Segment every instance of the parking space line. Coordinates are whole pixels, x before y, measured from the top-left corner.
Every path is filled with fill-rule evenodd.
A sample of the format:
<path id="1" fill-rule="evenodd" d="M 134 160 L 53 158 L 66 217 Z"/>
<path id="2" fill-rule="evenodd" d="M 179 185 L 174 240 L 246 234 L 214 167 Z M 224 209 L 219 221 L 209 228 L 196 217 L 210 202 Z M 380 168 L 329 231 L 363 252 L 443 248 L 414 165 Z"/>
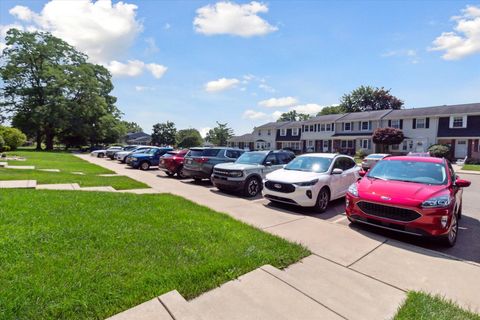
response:
<path id="1" fill-rule="evenodd" d="M 347 219 L 348 218 L 344 215 L 340 216 L 342 217 L 336 219 L 331 222 L 334 223 L 338 223 L 342 221 Z"/>

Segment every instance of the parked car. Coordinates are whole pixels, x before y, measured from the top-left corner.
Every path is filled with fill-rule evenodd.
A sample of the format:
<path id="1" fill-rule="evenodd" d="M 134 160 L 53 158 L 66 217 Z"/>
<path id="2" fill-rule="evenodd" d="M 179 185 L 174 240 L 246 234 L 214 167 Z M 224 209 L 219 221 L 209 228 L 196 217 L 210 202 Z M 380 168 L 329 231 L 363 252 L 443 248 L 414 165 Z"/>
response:
<path id="1" fill-rule="evenodd" d="M 417 157 L 431 157 L 431 156 L 430 152 L 410 152 L 406 155 L 408 156 Z"/>
<path id="2" fill-rule="evenodd" d="M 95 150 L 90 153 L 91 156 L 101 158 L 105 157 L 106 153 L 107 150 L 105 149 L 97 149 L 99 150 Z"/>
<path id="3" fill-rule="evenodd" d="M 168 176 L 172 177 L 175 175 L 180 178 L 184 178 L 183 170 L 184 158 L 187 153 L 188 153 L 189 149 L 185 149 L 181 150 L 177 150 L 168 152 L 160 158 L 159 169 L 165 172 Z"/>
<path id="4" fill-rule="evenodd" d="M 143 150 L 147 150 L 152 148 L 152 146 L 138 146 L 132 150 L 118 151 L 120 152 L 115 153 L 115 159 L 121 162 L 121 163 L 125 163 L 126 161 L 126 157 L 131 154 L 134 153 L 138 153 L 142 151 Z"/>
<path id="5" fill-rule="evenodd" d="M 115 153 L 121 151 L 125 149 L 121 146 L 112 146 L 107 149 L 106 148 L 105 156 L 111 159 L 112 160 L 115 158 L 113 157 Z"/>
<path id="6" fill-rule="evenodd" d="M 207 148 L 191 148 L 185 157 L 183 172 L 186 177 L 192 178 L 197 182 L 203 179 L 210 179 L 213 171 L 213 167 L 219 163 L 234 162 L 238 157 L 244 153 L 244 150 L 224 147 L 209 147 Z"/>
<path id="7" fill-rule="evenodd" d="M 152 166 L 158 166 L 160 161 L 160 157 L 169 151 L 174 150 L 170 147 L 151 147 L 150 149 L 144 152 L 138 152 L 140 153 L 135 152 L 128 156 L 127 165 L 132 167 L 136 169 L 139 168 L 142 170 L 148 170 Z"/>
<path id="8" fill-rule="evenodd" d="M 344 196 L 349 186 L 360 177 L 359 172 L 360 168 L 356 164 L 353 158 L 345 155 L 324 153 L 313 153 L 299 156 L 293 160 L 282 169 L 278 170 L 266 175 L 264 182 L 263 196 L 271 201 L 296 205 L 304 207 L 312 207 L 319 212 L 323 212 L 327 209 L 329 201 L 340 198 Z"/>
<path id="9" fill-rule="evenodd" d="M 243 153 L 234 163 L 224 163 L 216 165 L 213 170 L 212 179 L 213 184 L 220 190 L 241 191 L 246 197 L 254 197 L 260 192 L 263 186 L 262 182 L 266 174 L 282 168 L 296 157 L 292 151 L 281 151 L 255 151 Z"/>
<path id="10" fill-rule="evenodd" d="M 456 242 L 458 231 L 458 220 L 461 216 L 462 210 L 462 188 L 470 186 L 470 182 L 459 178 L 455 173 L 449 160 L 431 157 L 404 157 L 390 157 L 381 161 L 360 180 L 351 185 L 346 196 L 346 212 L 348 219 L 352 222 L 367 224 L 412 235 L 441 237 L 448 246 L 453 246 Z"/>
<path id="11" fill-rule="evenodd" d="M 367 171 L 372 168 L 381 160 L 391 155 L 389 154 L 371 154 L 367 156 L 366 156 L 362 162 L 361 165 L 363 170 Z"/>

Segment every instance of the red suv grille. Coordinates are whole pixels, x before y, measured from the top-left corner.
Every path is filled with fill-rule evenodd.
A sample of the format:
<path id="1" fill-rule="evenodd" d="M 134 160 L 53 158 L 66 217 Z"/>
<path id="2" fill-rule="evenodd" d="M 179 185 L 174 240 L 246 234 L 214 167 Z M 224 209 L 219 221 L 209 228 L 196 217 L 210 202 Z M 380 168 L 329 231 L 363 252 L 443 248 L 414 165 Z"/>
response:
<path id="1" fill-rule="evenodd" d="M 363 201 L 356 203 L 360 209 L 367 214 L 383 218 L 405 222 L 409 222 L 414 220 L 422 216 L 417 212 L 413 210 L 407 209 L 391 206 L 383 205 L 375 203 Z"/>

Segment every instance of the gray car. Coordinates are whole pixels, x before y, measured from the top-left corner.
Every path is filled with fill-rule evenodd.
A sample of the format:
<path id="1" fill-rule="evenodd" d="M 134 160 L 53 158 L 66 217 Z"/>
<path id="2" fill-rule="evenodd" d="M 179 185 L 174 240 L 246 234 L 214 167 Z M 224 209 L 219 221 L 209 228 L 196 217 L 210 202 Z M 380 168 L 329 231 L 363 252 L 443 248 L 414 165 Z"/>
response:
<path id="1" fill-rule="evenodd" d="M 281 150 L 279 151 L 257 151 L 247 152 L 243 154 L 233 163 L 229 163 L 219 164 L 214 167 L 212 177 L 213 184 L 220 190 L 225 190 L 241 192 L 248 197 L 254 197 L 262 190 L 262 182 L 265 177 L 265 175 L 281 168 L 295 158 L 294 152 Z"/>
<path id="2" fill-rule="evenodd" d="M 211 177 L 214 166 L 221 163 L 234 162 L 246 151 L 240 149 L 221 147 L 214 147 L 210 148 L 191 148 L 184 159 L 183 173 L 186 178 L 193 178 L 197 183 L 203 179 L 210 179 Z"/>
<path id="3" fill-rule="evenodd" d="M 386 157 L 390 156 L 390 154 L 371 154 L 364 158 L 364 159 L 361 164 L 363 170 L 367 171 L 374 167 L 378 162 Z"/>

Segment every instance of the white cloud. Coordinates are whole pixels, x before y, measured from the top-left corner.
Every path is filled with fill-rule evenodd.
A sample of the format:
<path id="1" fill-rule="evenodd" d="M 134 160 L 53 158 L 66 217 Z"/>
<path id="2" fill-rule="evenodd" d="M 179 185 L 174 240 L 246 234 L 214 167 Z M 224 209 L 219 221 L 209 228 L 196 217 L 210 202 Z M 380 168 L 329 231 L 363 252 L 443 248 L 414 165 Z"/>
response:
<path id="1" fill-rule="evenodd" d="M 262 84 L 259 84 L 259 88 L 269 93 L 274 93 L 276 90 L 272 87 L 264 83 L 260 83 Z"/>
<path id="2" fill-rule="evenodd" d="M 456 21 L 456 26 L 454 27 L 454 31 L 448 32 L 444 32 L 433 41 L 433 46 L 429 50 L 436 51 L 444 51 L 442 58 L 446 60 L 457 60 L 476 53 L 480 53 L 480 7 L 472 6 L 468 6 L 462 10 L 462 15 L 452 17 L 452 20 Z"/>
<path id="3" fill-rule="evenodd" d="M 220 79 L 212 81 L 209 82 L 205 84 L 205 90 L 208 92 L 216 92 L 221 91 L 235 87 L 240 81 L 238 79 L 234 78 L 226 79 L 228 78 L 220 78 Z"/>
<path id="4" fill-rule="evenodd" d="M 272 98 L 258 102 L 258 104 L 261 106 L 269 108 L 280 107 L 286 107 L 291 106 L 297 103 L 298 102 L 296 98 L 292 97 L 288 96 L 290 97 Z"/>
<path id="5" fill-rule="evenodd" d="M 256 120 L 265 120 L 270 118 L 271 116 L 263 112 L 259 112 L 249 109 L 244 112 L 242 117 L 245 119 Z"/>
<path id="6" fill-rule="evenodd" d="M 268 22 L 261 18 L 258 14 L 268 12 L 268 5 L 254 1 L 244 4 L 237 4 L 233 2 L 221 1 L 213 5 L 208 5 L 197 9 L 197 15 L 193 22 L 196 32 L 208 35 L 223 34 L 227 34 L 245 37 L 249 37 L 259 35 L 264 35 L 278 30 L 278 28 L 269 24 Z"/>
<path id="7" fill-rule="evenodd" d="M 123 77 L 124 76 L 135 77 L 140 75 L 146 70 L 150 71 L 154 77 L 158 79 L 162 77 L 165 72 L 168 69 L 164 66 L 152 63 L 146 65 L 143 61 L 137 60 L 128 60 L 127 64 L 114 60 L 107 65 L 108 70 L 115 76 Z"/>
<path id="8" fill-rule="evenodd" d="M 289 108 L 290 111 L 293 110 L 297 111 L 299 113 L 310 114 L 308 115 L 316 114 L 322 110 L 324 108 L 321 105 L 313 103 L 311 103 L 307 104 L 299 105 Z"/>
<path id="9" fill-rule="evenodd" d="M 135 90 L 139 92 L 148 91 L 154 91 L 155 89 L 154 87 L 144 86 L 135 86 Z"/>
<path id="10" fill-rule="evenodd" d="M 171 24 L 169 23 L 165 23 L 165 24 L 163 28 L 165 30 L 169 30 L 171 28 Z"/>
<path id="11" fill-rule="evenodd" d="M 276 111 L 272 113 L 272 117 L 274 121 L 275 119 L 275 121 L 279 119 L 284 112 L 280 111 Z"/>
<path id="12" fill-rule="evenodd" d="M 158 52 L 159 50 L 159 48 L 157 47 L 155 39 L 151 37 L 148 37 L 143 40 L 146 42 L 147 46 L 146 50 L 145 48 L 145 53 L 148 54 L 153 54 Z"/>
<path id="13" fill-rule="evenodd" d="M 420 58 L 419 58 L 416 50 L 412 49 L 404 49 L 400 50 L 393 50 L 387 51 L 381 54 L 381 57 L 387 58 L 392 57 L 404 57 L 408 59 L 408 63 L 409 62 L 413 64 L 416 64 L 420 62 Z"/>
<path id="14" fill-rule="evenodd" d="M 162 65 L 153 63 L 150 63 L 145 65 L 147 70 L 149 70 L 154 77 L 158 79 L 160 79 L 164 74 L 167 70 L 168 68 Z"/>
<path id="15" fill-rule="evenodd" d="M 200 135 L 204 138 L 205 138 L 207 134 L 211 129 L 210 127 L 203 127 L 205 128 L 201 128 L 199 131 Z"/>
<path id="16" fill-rule="evenodd" d="M 9 10 L 9 13 L 19 19 L 25 21 L 29 21 L 36 17 L 36 14 L 27 7 L 25 6 L 18 5 Z"/>

